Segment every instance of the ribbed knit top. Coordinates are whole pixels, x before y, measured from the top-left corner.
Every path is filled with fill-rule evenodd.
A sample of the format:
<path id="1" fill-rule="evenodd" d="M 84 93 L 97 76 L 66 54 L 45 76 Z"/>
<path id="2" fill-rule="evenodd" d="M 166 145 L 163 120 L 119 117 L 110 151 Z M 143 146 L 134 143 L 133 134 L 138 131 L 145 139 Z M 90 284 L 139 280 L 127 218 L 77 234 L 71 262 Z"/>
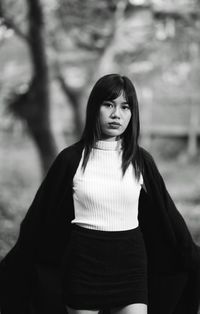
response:
<path id="1" fill-rule="evenodd" d="M 139 182 L 136 180 L 133 165 L 130 164 L 123 178 L 121 166 L 122 160 L 122 149 L 121 140 L 115 141 L 101 141 L 96 142 L 95 146 L 93 147 L 84 174 L 81 167 L 83 158 L 84 150 L 83 150 L 81 159 L 73 179 L 73 197 L 75 214 L 75 218 L 71 221 L 85 228 L 108 231 L 114 231 L 127 230 L 135 228 L 138 226 L 138 203 L 141 186 L 143 179 L 141 174 Z"/>

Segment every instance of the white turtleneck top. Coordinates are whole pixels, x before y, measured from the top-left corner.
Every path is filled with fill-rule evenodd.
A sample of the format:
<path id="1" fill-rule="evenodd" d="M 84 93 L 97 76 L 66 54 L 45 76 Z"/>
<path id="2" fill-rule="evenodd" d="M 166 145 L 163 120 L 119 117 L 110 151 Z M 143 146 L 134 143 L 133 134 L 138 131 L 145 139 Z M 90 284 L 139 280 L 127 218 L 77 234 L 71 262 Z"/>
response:
<path id="1" fill-rule="evenodd" d="M 81 159 L 73 179 L 73 195 L 75 218 L 71 222 L 86 228 L 107 231 L 114 231 L 127 230 L 135 228 L 138 226 L 138 203 L 141 186 L 143 182 L 142 174 L 138 183 L 135 177 L 133 164 L 130 164 L 123 178 L 121 169 L 122 159 L 122 155 L 121 140 L 117 141 L 96 141 L 96 145 L 93 147 L 84 173 L 83 172 L 81 167 L 83 158 L 84 150 L 83 150 Z"/>

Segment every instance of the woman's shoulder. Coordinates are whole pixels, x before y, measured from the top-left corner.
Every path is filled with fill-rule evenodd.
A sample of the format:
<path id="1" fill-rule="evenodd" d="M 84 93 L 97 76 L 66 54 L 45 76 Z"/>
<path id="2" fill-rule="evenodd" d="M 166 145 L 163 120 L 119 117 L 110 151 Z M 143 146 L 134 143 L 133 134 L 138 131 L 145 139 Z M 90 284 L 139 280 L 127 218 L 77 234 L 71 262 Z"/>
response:
<path id="1" fill-rule="evenodd" d="M 141 146 L 139 146 L 140 157 L 142 161 L 143 166 L 143 170 L 144 174 L 149 177 L 149 176 L 153 179 L 157 181 L 158 180 L 159 182 L 162 176 L 155 160 L 151 152 L 148 151 L 148 150 Z"/>
<path id="2" fill-rule="evenodd" d="M 57 155 L 52 162 L 47 173 L 48 178 L 50 175 L 54 177 L 57 175 L 64 173 L 64 172 L 72 167 L 73 167 L 73 163 L 76 163 L 76 160 L 79 160 L 83 147 L 83 143 L 80 139 L 80 141 L 76 142 L 73 144 L 62 149 Z"/>
<path id="3" fill-rule="evenodd" d="M 83 140 L 79 140 L 72 144 L 63 148 L 60 152 L 59 155 L 61 154 L 62 155 L 75 152 L 81 150 L 79 149 L 83 148 L 84 145 Z"/>
<path id="4" fill-rule="evenodd" d="M 139 152 L 141 157 L 145 163 L 149 163 L 153 165 L 156 165 L 155 161 L 153 156 L 148 150 L 141 146 L 139 146 Z"/>
<path id="5" fill-rule="evenodd" d="M 83 149 L 84 145 L 82 140 L 80 140 L 70 145 L 63 148 L 58 154 L 55 160 L 65 161 L 70 160 L 76 155 L 80 153 L 81 153 L 82 149 Z"/>

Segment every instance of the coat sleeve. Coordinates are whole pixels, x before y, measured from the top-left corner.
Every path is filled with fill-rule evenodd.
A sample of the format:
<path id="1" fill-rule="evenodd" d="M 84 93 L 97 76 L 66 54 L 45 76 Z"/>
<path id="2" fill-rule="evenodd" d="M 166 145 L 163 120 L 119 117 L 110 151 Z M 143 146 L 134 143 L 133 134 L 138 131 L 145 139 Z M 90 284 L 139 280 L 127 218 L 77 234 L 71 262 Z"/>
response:
<path id="1" fill-rule="evenodd" d="M 177 248 L 182 258 L 183 263 L 186 269 L 200 269 L 200 248 L 194 241 L 184 219 L 176 207 L 174 202 L 167 189 L 166 185 L 160 172 L 152 156 L 150 155 L 151 164 L 154 177 L 158 184 L 159 189 L 164 202 L 165 208 L 167 212 L 178 243 Z"/>
<path id="2" fill-rule="evenodd" d="M 188 273 L 188 280 L 187 284 L 185 288 L 185 296 L 187 307 L 185 303 L 185 307 L 188 308 L 188 313 L 193 313 L 197 314 L 199 308 L 200 302 L 200 247 L 194 241 L 184 219 L 176 207 L 167 189 L 163 178 L 154 162 L 155 171 L 159 181 L 159 185 L 170 220 L 173 229 L 177 240 L 177 249 L 179 253 L 183 267 Z"/>
<path id="3" fill-rule="evenodd" d="M 38 189 L 34 198 L 25 216 L 20 225 L 20 229 L 18 238 L 14 246 L 3 259 L 0 264 L 0 308 L 6 307 L 10 308 L 13 302 L 17 308 L 17 304 L 27 304 L 28 297 L 30 296 L 31 282 L 31 277 L 33 274 L 33 265 L 32 260 L 36 243 L 40 240 L 40 232 L 42 229 L 42 225 L 47 212 L 51 209 L 52 202 L 56 202 L 56 195 L 58 195 L 58 191 L 61 183 L 67 175 L 68 163 L 67 158 L 68 154 L 66 154 L 64 149 L 57 157 L 53 163 Z"/>
<path id="4" fill-rule="evenodd" d="M 28 249 L 30 245 L 31 241 L 38 240 L 39 236 L 39 231 L 47 214 L 53 206 L 53 204 L 57 202 L 62 192 L 60 187 L 64 188 L 64 185 L 62 183 L 68 175 L 68 160 L 67 148 L 60 153 L 54 161 L 48 172 L 46 176 L 42 182 L 26 215 L 21 224 L 19 236 L 19 240 Z"/>

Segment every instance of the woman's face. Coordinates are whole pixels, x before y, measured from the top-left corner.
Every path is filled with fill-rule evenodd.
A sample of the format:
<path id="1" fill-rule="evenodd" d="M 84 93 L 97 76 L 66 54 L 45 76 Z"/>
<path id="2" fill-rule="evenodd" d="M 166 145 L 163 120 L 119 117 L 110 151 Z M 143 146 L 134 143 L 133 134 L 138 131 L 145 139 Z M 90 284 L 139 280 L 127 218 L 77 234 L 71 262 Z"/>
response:
<path id="1" fill-rule="evenodd" d="M 121 95 L 115 99 L 113 100 L 105 101 L 101 104 L 100 108 L 99 117 L 101 132 L 101 139 L 106 140 L 112 141 L 117 139 L 126 129 L 129 123 L 132 114 L 129 105 L 123 95 L 123 93 L 121 93 Z"/>

